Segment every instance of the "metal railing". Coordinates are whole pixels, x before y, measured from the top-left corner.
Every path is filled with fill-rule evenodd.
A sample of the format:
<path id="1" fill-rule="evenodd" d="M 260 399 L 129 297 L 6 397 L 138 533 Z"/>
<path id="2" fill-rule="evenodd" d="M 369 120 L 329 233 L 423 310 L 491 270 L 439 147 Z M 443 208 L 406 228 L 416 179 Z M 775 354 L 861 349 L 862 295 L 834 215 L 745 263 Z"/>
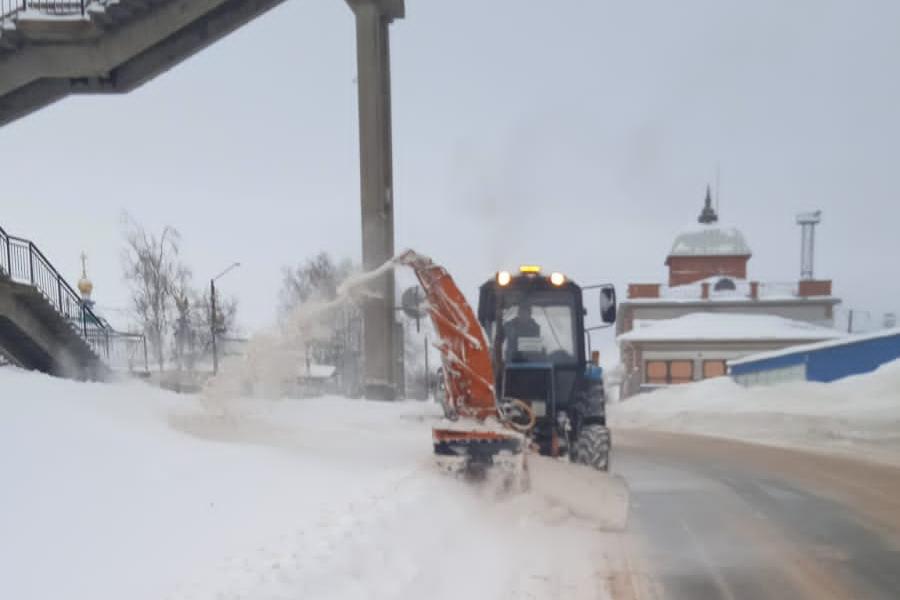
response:
<path id="1" fill-rule="evenodd" d="M 145 335 L 139 334 L 110 331 L 107 339 L 106 360 L 108 366 L 114 370 L 131 372 L 140 371 L 145 372 L 149 371 L 148 351 Z"/>
<path id="2" fill-rule="evenodd" d="M 28 11 L 33 11 L 41 14 L 58 16 L 85 15 L 86 8 L 92 0 L 0 0 L 0 23 L 9 19 L 13 19 L 21 13 Z"/>
<path id="3" fill-rule="evenodd" d="M 145 338 L 140 334 L 126 334 L 115 331 L 89 308 L 44 255 L 31 241 L 9 235 L 0 226 L 0 275 L 15 282 L 29 285 L 39 292 L 77 334 L 85 340 L 96 355 L 102 359 L 111 367 L 115 368 L 117 363 L 126 362 L 137 357 L 142 359 L 144 370 L 148 370 Z"/>

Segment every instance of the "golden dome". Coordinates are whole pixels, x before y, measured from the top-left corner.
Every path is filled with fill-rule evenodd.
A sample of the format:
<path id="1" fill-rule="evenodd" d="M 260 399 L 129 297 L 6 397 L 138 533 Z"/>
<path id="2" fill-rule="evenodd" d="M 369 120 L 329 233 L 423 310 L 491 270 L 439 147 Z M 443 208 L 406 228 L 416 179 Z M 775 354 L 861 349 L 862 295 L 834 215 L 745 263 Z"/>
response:
<path id="1" fill-rule="evenodd" d="M 82 275 L 77 284 L 78 289 L 82 296 L 82 298 L 89 299 L 93 290 L 93 283 L 88 277 L 86 271 L 86 262 L 87 256 L 83 251 L 81 255 L 82 267 Z"/>
<path id="2" fill-rule="evenodd" d="M 87 277 L 82 277 L 77 283 L 78 289 L 83 297 L 88 297 L 91 295 L 93 288 L 93 283 Z"/>

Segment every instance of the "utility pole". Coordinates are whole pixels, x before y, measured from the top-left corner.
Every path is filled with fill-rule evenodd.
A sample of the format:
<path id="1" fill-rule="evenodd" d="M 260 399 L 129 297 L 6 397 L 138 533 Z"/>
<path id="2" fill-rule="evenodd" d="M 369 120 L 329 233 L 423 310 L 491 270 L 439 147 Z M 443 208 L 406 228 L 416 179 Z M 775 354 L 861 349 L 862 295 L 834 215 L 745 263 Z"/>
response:
<path id="1" fill-rule="evenodd" d="M 218 374 L 217 336 L 217 324 L 218 318 L 217 314 L 216 295 L 215 281 L 222 277 L 233 269 L 240 266 L 240 262 L 235 262 L 219 274 L 210 279 L 210 323 L 211 345 L 213 360 L 213 375 Z"/>
<path id="2" fill-rule="evenodd" d="M 392 163 L 389 25 L 394 19 L 405 17 L 404 0 L 346 0 L 354 14 L 356 23 L 358 105 L 360 137 L 360 171 L 362 222 L 362 261 L 364 270 L 375 269 L 394 256 L 394 235 Z M 392 400 L 396 398 L 400 387 L 396 362 L 398 343 L 394 314 L 395 296 L 393 273 L 389 271 L 370 283 L 372 296 L 364 300 L 362 308 L 364 321 L 363 334 L 365 372 L 364 383 L 366 396 L 372 399 Z"/>
<path id="3" fill-rule="evenodd" d="M 211 319 L 210 325 L 211 341 L 213 360 L 213 373 L 215 376 L 218 372 L 218 361 L 216 339 L 216 330 L 217 314 L 215 288 L 215 279 L 210 279 L 210 286 Z"/>

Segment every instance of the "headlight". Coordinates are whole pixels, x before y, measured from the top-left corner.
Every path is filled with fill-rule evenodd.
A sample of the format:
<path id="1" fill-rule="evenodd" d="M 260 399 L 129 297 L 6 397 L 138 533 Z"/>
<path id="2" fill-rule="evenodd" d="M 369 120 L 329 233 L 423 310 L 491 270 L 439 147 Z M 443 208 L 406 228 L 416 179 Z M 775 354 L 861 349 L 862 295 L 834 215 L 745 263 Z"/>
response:
<path id="1" fill-rule="evenodd" d="M 511 280 L 511 274 L 507 271 L 501 271 L 497 273 L 497 283 L 501 286 L 505 286 L 509 284 Z"/>
<path id="2" fill-rule="evenodd" d="M 550 279 L 551 283 L 556 286 L 560 286 L 564 284 L 566 280 L 565 276 L 561 273 L 557 272 L 551 273 Z"/>

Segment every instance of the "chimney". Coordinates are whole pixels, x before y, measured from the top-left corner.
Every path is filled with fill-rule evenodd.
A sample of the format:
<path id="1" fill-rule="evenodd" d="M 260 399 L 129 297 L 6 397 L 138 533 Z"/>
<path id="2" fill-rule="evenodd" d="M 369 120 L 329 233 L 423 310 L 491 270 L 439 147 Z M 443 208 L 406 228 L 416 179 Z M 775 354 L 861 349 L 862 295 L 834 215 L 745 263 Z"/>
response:
<path id="1" fill-rule="evenodd" d="M 660 284 L 629 284 L 628 289 L 628 298 L 634 299 L 639 298 L 660 298 Z"/>
<path id="2" fill-rule="evenodd" d="M 710 295 L 710 284 L 707 282 L 703 282 L 701 285 L 701 291 L 702 289 L 701 298 L 704 299 L 709 299 Z"/>
<path id="3" fill-rule="evenodd" d="M 814 280 L 814 258 L 815 242 L 814 238 L 815 230 L 815 226 L 821 222 L 821 209 L 817 211 L 797 214 L 796 223 L 801 226 L 801 280 Z"/>
<path id="4" fill-rule="evenodd" d="M 750 281 L 750 295 L 751 299 L 755 300 L 759 300 L 759 281 Z"/>
<path id="5" fill-rule="evenodd" d="M 798 287 L 798 296 L 803 297 L 826 296 L 830 296 L 832 292 L 832 280 L 800 280 Z"/>

